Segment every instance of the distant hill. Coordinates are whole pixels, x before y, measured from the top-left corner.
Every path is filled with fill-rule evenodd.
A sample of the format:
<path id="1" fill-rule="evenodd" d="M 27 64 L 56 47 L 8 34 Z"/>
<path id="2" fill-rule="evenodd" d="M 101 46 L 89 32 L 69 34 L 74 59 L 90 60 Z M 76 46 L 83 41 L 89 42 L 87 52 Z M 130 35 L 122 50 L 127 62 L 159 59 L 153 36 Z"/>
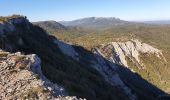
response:
<path id="1" fill-rule="evenodd" d="M 170 20 L 156 20 L 158 21 L 154 20 L 156 21 L 146 21 L 143 23 L 151 24 L 164 25 L 170 24 Z"/>
<path id="2" fill-rule="evenodd" d="M 113 17 L 87 17 L 89 18 L 84 18 L 76 20 L 70 21 L 62 21 L 58 23 L 62 23 L 60 24 L 71 27 L 79 27 L 87 29 L 94 29 L 92 30 L 101 29 L 106 29 L 115 27 L 124 26 L 137 24 L 139 23 L 134 22 L 130 22 L 126 21 Z"/>
<path id="3" fill-rule="evenodd" d="M 38 22 L 33 22 L 33 24 L 37 25 L 51 33 L 56 32 L 58 32 L 63 31 L 68 29 L 63 25 L 55 21 L 40 21 Z"/>

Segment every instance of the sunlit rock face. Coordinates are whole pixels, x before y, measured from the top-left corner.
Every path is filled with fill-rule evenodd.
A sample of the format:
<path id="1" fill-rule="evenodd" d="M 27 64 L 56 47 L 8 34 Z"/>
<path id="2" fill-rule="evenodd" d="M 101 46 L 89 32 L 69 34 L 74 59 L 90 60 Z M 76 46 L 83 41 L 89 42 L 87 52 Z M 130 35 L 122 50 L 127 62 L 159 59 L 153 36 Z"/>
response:
<path id="1" fill-rule="evenodd" d="M 160 60 L 165 61 L 165 59 L 162 53 L 162 51 L 148 44 L 140 42 L 139 40 L 130 40 L 132 41 L 122 42 L 113 42 L 106 44 L 104 44 L 102 45 L 92 49 L 93 56 L 92 59 L 86 59 L 86 60 L 91 62 L 90 66 L 97 70 L 105 79 L 108 82 L 114 86 L 115 86 L 121 89 L 126 94 L 127 94 L 130 99 L 133 100 L 137 99 L 137 97 L 128 86 L 124 83 L 124 78 L 123 81 L 120 77 L 120 73 L 116 71 L 121 67 L 119 66 L 123 66 L 127 68 L 132 71 L 132 74 L 134 72 L 133 69 L 129 68 L 128 61 L 125 59 L 127 58 L 131 59 L 134 63 L 138 63 L 136 64 L 140 66 L 137 68 L 143 69 L 146 67 L 145 65 L 140 58 L 140 55 L 144 53 L 152 54 L 159 58 Z M 82 52 L 78 51 L 77 51 L 75 47 L 65 43 L 63 43 L 59 41 L 54 41 L 58 46 L 63 53 L 64 54 L 72 58 L 80 63 L 84 63 L 82 62 L 82 58 L 81 56 Z"/>
<path id="2" fill-rule="evenodd" d="M 101 52 L 96 49 L 94 49 L 93 52 L 95 55 L 95 59 L 98 61 L 94 62 L 93 63 L 93 67 L 101 73 L 105 78 L 108 82 L 114 86 L 118 87 L 124 91 L 122 92 L 125 92 L 131 100 L 135 100 L 136 98 L 135 94 L 133 94 L 130 88 L 124 84 L 124 83 L 119 76 L 119 75 L 116 71 L 116 69 L 118 66 L 112 63 L 107 62 L 103 57 L 102 58 Z"/>
<path id="3" fill-rule="evenodd" d="M 48 99 L 53 99 L 58 97 L 56 96 L 66 96 L 68 95 L 63 88 L 51 82 L 42 74 L 40 65 L 41 61 L 39 57 L 38 59 L 38 56 L 34 54 L 30 55 L 23 55 L 19 52 L 15 53 L 11 53 L 2 51 L 0 51 L 0 99 L 4 100 L 15 99 L 39 99 L 43 100 Z"/>
<path id="4" fill-rule="evenodd" d="M 99 72 L 105 79 L 105 80 L 114 86 L 115 86 L 123 90 L 123 91 L 131 100 L 135 100 L 136 98 L 135 94 L 133 94 L 130 88 L 126 86 L 122 80 L 120 78 L 118 74 L 115 69 L 118 66 L 110 63 L 112 65 L 108 65 L 110 64 L 100 55 L 102 53 L 96 49 L 94 49 L 93 52 L 94 54 L 94 58 L 90 59 L 85 59 L 91 62 L 92 63 L 88 66 L 91 66 Z M 61 42 L 57 40 L 54 40 L 54 41 L 58 46 L 63 53 L 64 54 L 70 57 L 72 57 L 72 58 L 80 63 L 83 63 L 80 56 L 83 53 L 81 52 L 77 52 L 75 47 L 71 45 L 64 43 Z"/>
<path id="5" fill-rule="evenodd" d="M 100 50 L 100 55 L 101 55 L 105 58 L 109 59 L 111 62 L 121 65 L 128 67 L 129 67 L 127 63 L 126 57 L 127 58 L 131 59 L 134 63 L 140 64 L 138 65 L 142 66 L 139 68 L 144 68 L 144 65 L 140 59 L 140 54 L 142 53 L 153 54 L 157 57 L 165 61 L 165 59 L 163 55 L 161 50 L 159 50 L 156 48 L 155 48 L 148 44 L 140 42 L 139 40 L 130 40 L 132 41 L 122 42 L 113 42 L 108 44 L 104 44 L 102 45 L 98 48 L 97 48 L 99 52 Z"/>
<path id="6" fill-rule="evenodd" d="M 123 82 L 122 78 L 120 78 L 121 74 L 120 76 L 121 73 L 118 72 L 117 69 L 119 70 L 122 66 L 127 68 L 127 69 L 131 70 L 132 73 L 135 72 L 128 64 L 128 62 L 127 57 L 129 60 L 130 58 L 134 65 L 135 65 L 140 69 L 144 69 L 148 67 L 144 65 L 146 64 L 144 63 L 143 63 L 142 59 L 140 59 L 141 54 L 149 54 L 153 55 L 158 58 L 161 62 L 166 62 L 166 60 L 164 56 L 163 55 L 162 51 L 148 44 L 142 42 L 138 40 L 129 40 L 131 41 L 121 42 L 113 42 L 106 44 L 101 45 L 97 47 L 92 50 L 95 55 L 96 53 L 96 58 L 98 62 L 95 65 L 95 67 L 105 78 L 107 80 L 113 85 L 118 86 L 122 89 L 123 89 L 126 94 L 129 95 L 130 99 L 136 99 L 136 98 L 135 94 L 132 93 L 130 88 Z M 109 67 L 108 65 L 103 59 L 103 58 L 109 61 Z M 125 75 L 124 77 L 126 77 Z"/>

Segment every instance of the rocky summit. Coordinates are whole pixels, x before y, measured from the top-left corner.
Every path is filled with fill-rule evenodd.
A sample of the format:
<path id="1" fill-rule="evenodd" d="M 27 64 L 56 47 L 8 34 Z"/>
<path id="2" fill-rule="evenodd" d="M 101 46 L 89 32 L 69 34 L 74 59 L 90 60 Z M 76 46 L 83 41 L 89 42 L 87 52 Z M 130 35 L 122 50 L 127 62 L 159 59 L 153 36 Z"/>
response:
<path id="1" fill-rule="evenodd" d="M 0 95 L 0 99 L 8 99 L 6 100 L 14 99 L 39 98 L 45 99 L 46 98 L 52 98 L 49 94 L 48 90 L 43 87 L 43 81 L 42 81 L 39 79 L 38 78 L 39 76 L 31 71 L 31 69 L 35 69 L 33 68 L 40 66 L 38 61 L 35 60 L 38 59 L 35 55 L 22 55 L 18 52 L 19 53 L 10 54 L 9 52 L 5 52 L 1 51 L 0 53 L 1 57 L 0 56 L 1 61 L 0 66 L 0 80 L 0 85 L 1 91 L 0 89 L 1 94 Z"/>

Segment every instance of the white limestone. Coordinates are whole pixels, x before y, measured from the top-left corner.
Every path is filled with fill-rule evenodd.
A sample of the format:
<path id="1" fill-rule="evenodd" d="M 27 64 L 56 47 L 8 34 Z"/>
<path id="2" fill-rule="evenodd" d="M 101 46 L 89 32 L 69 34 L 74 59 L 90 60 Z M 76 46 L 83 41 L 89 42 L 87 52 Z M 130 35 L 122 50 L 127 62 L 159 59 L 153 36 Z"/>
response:
<path id="1" fill-rule="evenodd" d="M 54 43 L 56 43 L 61 51 L 62 51 L 62 53 L 70 57 L 71 57 L 76 60 L 79 60 L 78 56 L 80 56 L 78 54 L 72 46 L 73 45 L 67 44 L 66 43 L 56 40 L 54 40 Z"/>
<path id="2" fill-rule="evenodd" d="M 33 54 L 31 55 L 30 56 L 31 60 L 33 64 L 31 66 L 32 71 L 39 75 L 40 78 L 43 82 L 43 86 L 49 90 L 54 96 L 59 96 L 57 95 L 63 96 L 67 96 L 68 94 L 63 87 L 60 86 L 55 83 L 53 83 L 44 76 L 41 70 L 41 66 L 40 65 L 41 61 L 39 57 L 37 55 Z"/>
<path id="3" fill-rule="evenodd" d="M 103 54 L 97 49 L 96 49 L 92 52 L 96 54 L 95 58 L 97 59 L 97 62 L 91 62 L 93 63 L 93 67 L 104 76 L 105 80 L 107 81 L 114 86 L 121 88 L 128 96 L 131 100 L 136 100 L 136 96 L 132 93 L 130 88 L 128 88 L 120 78 L 116 71 L 115 70 L 117 66 L 118 65 L 115 65 L 111 63 L 109 64 L 111 65 L 107 65 L 107 61 L 106 63 L 102 56 L 104 56 L 104 54 Z"/>
<path id="4" fill-rule="evenodd" d="M 149 45 L 150 44 L 143 43 L 138 40 L 130 40 L 132 41 L 122 42 L 113 42 L 109 44 L 113 47 L 111 48 L 112 50 L 112 56 L 111 54 L 109 60 L 113 62 L 114 63 L 125 66 L 126 67 L 128 67 L 127 60 L 126 62 L 126 57 L 130 58 L 133 62 L 137 63 L 141 66 L 143 66 L 143 64 L 139 57 L 141 53 L 144 53 L 153 54 L 162 60 L 166 61 L 166 60 L 163 55 L 161 50 L 160 50 Z M 100 49 L 98 50 L 104 54 L 108 53 L 106 52 L 108 51 L 103 51 Z M 106 45 L 102 45 L 102 48 L 108 48 L 104 46 Z"/>
<path id="5" fill-rule="evenodd" d="M 41 70 L 41 66 L 40 65 L 41 61 L 39 57 L 38 56 L 34 54 L 30 55 L 23 55 L 19 52 L 13 54 L 6 52 L 0 51 L 1 55 L 0 60 L 0 100 L 12 100 L 16 98 L 22 100 L 20 99 L 27 98 L 27 97 L 29 93 L 35 93 L 33 92 L 34 90 L 36 94 L 40 100 L 45 100 L 48 98 L 50 98 L 50 100 L 54 100 L 56 98 L 53 96 L 68 96 L 67 92 L 62 87 L 57 84 L 55 84 L 48 80 L 43 74 Z M 28 97 L 28 99 L 36 99 L 33 97 Z M 47 92 L 41 92 L 45 90 Z"/>
<path id="6" fill-rule="evenodd" d="M 145 43 L 142 43 L 138 40 L 130 40 L 132 41 L 122 42 L 113 42 L 108 44 L 104 44 L 97 48 L 94 48 L 93 53 L 97 55 L 96 56 L 97 62 L 93 62 L 94 66 L 94 68 L 100 72 L 105 78 L 107 81 L 113 85 L 118 87 L 124 90 L 124 92 L 128 95 L 130 99 L 135 100 L 136 98 L 136 97 L 131 91 L 131 89 L 126 86 L 120 78 L 116 71 L 114 70 L 116 70 L 118 66 L 115 64 L 126 66 L 124 67 L 128 67 L 127 60 L 126 62 L 126 57 L 127 57 L 131 59 L 136 63 L 137 63 L 141 66 L 143 66 L 143 64 L 139 57 L 141 53 L 147 53 L 157 55 L 155 56 L 161 59 L 159 60 L 164 60 L 165 59 L 163 55 L 161 50 L 158 50 L 158 49 L 151 46 Z M 106 60 L 110 61 L 110 66 L 108 66 L 104 60 L 104 59 L 108 59 Z M 129 69 L 133 72 L 136 72 L 132 69 Z M 111 50 L 111 54 L 110 52 Z"/>

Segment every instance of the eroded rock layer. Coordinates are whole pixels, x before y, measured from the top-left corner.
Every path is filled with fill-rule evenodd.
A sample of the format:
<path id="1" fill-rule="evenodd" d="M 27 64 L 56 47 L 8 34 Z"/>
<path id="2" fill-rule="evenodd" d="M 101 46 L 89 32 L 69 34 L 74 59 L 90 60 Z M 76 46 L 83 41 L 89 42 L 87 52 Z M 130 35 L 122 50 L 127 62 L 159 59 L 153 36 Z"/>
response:
<path id="1" fill-rule="evenodd" d="M 153 54 L 157 57 L 161 59 L 160 60 L 162 59 L 162 61 L 166 61 L 166 60 L 163 55 L 161 50 L 158 49 L 151 46 L 151 45 L 144 43 L 140 42 L 142 41 L 136 40 L 130 40 L 132 41 L 122 42 L 113 42 L 106 45 L 104 44 L 102 45 L 98 48 L 97 49 L 101 56 L 110 60 L 111 62 L 128 67 L 129 67 L 126 59 L 127 58 L 131 59 L 134 63 L 138 64 L 139 68 L 143 69 L 144 67 L 145 69 L 145 65 L 142 62 L 142 60 L 140 60 L 140 54 L 144 54 L 145 53 L 149 54 Z"/>

